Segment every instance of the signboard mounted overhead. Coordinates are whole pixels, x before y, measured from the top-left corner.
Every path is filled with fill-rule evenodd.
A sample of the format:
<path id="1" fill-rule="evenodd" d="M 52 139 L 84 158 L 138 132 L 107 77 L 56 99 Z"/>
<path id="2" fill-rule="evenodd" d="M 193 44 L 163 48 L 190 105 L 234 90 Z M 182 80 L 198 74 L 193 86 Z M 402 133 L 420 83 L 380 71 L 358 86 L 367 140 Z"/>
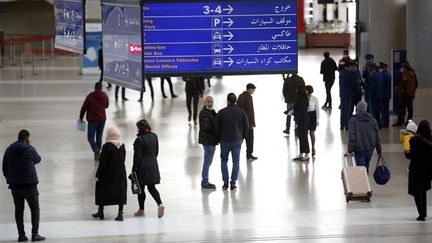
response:
<path id="1" fill-rule="evenodd" d="M 144 76 L 222 75 L 243 74 L 263 74 L 296 72 L 298 68 L 297 27 L 297 0 L 275 0 L 259 1 L 255 0 L 243 1 L 236 0 L 226 1 L 177 1 L 145 0 L 143 6 L 143 52 Z"/>
<path id="2" fill-rule="evenodd" d="M 65 50 L 76 53 L 83 54 L 85 51 L 85 0 L 55 0 L 54 3 L 55 31 L 55 47 L 59 49 Z"/>

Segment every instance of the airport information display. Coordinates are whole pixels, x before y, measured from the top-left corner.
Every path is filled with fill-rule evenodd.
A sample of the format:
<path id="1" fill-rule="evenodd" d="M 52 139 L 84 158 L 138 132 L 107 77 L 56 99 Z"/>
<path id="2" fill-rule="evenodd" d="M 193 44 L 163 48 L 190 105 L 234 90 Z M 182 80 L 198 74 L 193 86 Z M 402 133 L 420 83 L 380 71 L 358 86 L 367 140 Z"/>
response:
<path id="1" fill-rule="evenodd" d="M 84 38 L 85 34 L 85 2 L 82 0 L 78 1 L 70 0 L 55 0 L 54 3 L 55 27 L 55 48 L 61 49 L 77 53 L 83 54 L 85 47 L 85 42 Z"/>
<path id="2" fill-rule="evenodd" d="M 181 76 L 199 74 L 211 74 L 215 75 L 238 74 L 285 73 L 297 70 L 297 0 L 273 1 L 189 1 L 185 2 L 173 1 L 160 1 L 150 0 L 143 3 L 143 18 L 144 44 L 143 48 L 144 62 L 144 76 Z"/>
<path id="3" fill-rule="evenodd" d="M 129 6 L 124 6 L 110 5 L 102 4 L 102 20 L 103 46 L 104 80 L 111 81 L 116 84 L 129 88 L 137 90 L 141 90 L 142 84 L 142 53 L 141 46 L 142 44 L 141 9 L 139 5 L 135 7 Z"/>

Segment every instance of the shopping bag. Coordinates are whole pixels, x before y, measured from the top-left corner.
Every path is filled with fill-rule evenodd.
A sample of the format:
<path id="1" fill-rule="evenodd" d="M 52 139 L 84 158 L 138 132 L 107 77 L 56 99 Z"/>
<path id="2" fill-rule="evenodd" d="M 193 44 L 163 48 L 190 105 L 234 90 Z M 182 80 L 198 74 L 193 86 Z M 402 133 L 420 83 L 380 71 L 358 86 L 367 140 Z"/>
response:
<path id="1" fill-rule="evenodd" d="M 136 172 L 134 171 L 132 171 L 128 178 L 131 180 L 131 190 L 133 194 L 140 194 L 142 193 L 141 189 Z"/>
<path id="2" fill-rule="evenodd" d="M 86 130 L 86 128 L 87 122 L 83 120 L 78 119 L 76 123 L 76 126 L 77 130 L 85 132 Z"/>

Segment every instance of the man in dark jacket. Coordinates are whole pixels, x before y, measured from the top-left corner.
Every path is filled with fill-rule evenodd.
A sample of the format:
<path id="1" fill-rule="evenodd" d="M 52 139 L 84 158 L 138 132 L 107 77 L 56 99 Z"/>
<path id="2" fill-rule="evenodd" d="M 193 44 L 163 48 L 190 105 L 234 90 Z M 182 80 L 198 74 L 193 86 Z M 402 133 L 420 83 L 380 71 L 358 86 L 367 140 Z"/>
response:
<path id="1" fill-rule="evenodd" d="M 98 63 L 100 71 L 101 71 L 100 76 L 99 83 L 102 83 L 103 79 L 103 72 L 104 68 L 103 61 L 103 51 L 102 42 L 98 52 Z M 112 87 L 111 83 L 108 83 L 107 88 L 110 89 Z"/>
<path id="2" fill-rule="evenodd" d="M 209 168 L 212 163 L 217 143 L 217 137 L 215 131 L 215 123 L 217 114 L 213 107 L 213 99 L 210 95 L 204 98 L 204 106 L 201 110 L 199 114 L 199 138 L 198 142 L 203 145 L 204 153 L 204 158 L 202 170 L 202 175 L 201 188 L 213 189 L 217 187 L 209 181 Z"/>
<path id="3" fill-rule="evenodd" d="M 30 133 L 26 130 L 21 130 L 18 135 L 18 140 L 9 146 L 6 150 L 3 159 L 2 169 L 4 175 L 11 190 L 15 206 L 15 218 L 19 235 L 18 241 L 27 241 L 28 239 L 25 234 L 23 218 L 25 201 L 27 201 L 31 211 L 32 231 L 32 241 L 42 241 L 46 239 L 38 234 L 40 217 L 39 200 L 39 193 L 36 185 L 39 183 L 35 165 L 42 161 L 40 156 L 31 144 Z"/>
<path id="4" fill-rule="evenodd" d="M 95 90 L 87 96 L 81 108 L 79 118 L 82 123 L 82 121 L 85 113 L 87 113 L 86 118 L 88 122 L 88 126 L 87 137 L 91 147 L 94 153 L 94 159 L 96 162 L 99 158 L 100 151 L 102 144 L 102 138 L 106 117 L 105 109 L 109 107 L 109 101 L 107 96 L 102 90 L 102 83 L 95 83 Z"/>
<path id="5" fill-rule="evenodd" d="M 221 167 L 224 184 L 222 189 L 227 191 L 229 178 L 227 165 L 229 153 L 231 152 L 233 161 L 233 166 L 232 168 L 230 185 L 232 190 L 236 189 L 236 183 L 239 171 L 240 150 L 243 139 L 246 138 L 249 128 L 249 124 L 246 113 L 241 109 L 236 106 L 236 102 L 237 96 L 233 93 L 229 93 L 227 97 L 228 106 L 218 111 L 216 122 L 216 133 L 219 139 L 221 147 Z"/>
<path id="6" fill-rule="evenodd" d="M 352 60 L 349 56 L 349 52 L 348 50 L 344 50 L 343 52 L 343 56 L 342 59 L 339 60 L 338 67 L 338 71 L 340 72 L 345 69 L 345 64 L 348 62 L 352 62 Z"/>
<path id="7" fill-rule="evenodd" d="M 293 107 L 296 100 L 297 87 L 301 85 L 305 85 L 305 83 L 302 77 L 301 77 L 296 73 L 295 73 L 290 76 L 284 77 L 283 92 L 283 94 L 284 98 L 287 105 L 286 115 L 287 113 L 286 124 L 286 128 L 283 132 L 289 135 L 290 134 L 291 116 Z"/>
<path id="8" fill-rule="evenodd" d="M 254 109 L 252 95 L 255 91 L 256 87 L 254 84 L 250 83 L 246 85 L 246 91 L 239 95 L 237 102 L 237 106 L 245 111 L 248 118 L 249 124 L 249 129 L 248 134 L 246 138 L 246 145 L 247 149 L 246 152 L 246 156 L 247 160 L 254 160 L 259 159 L 253 155 L 254 132 L 254 128 L 256 127 L 254 113 Z"/>
<path id="9" fill-rule="evenodd" d="M 353 152 L 358 166 L 365 166 L 368 172 L 370 161 L 375 147 L 379 156 L 381 153 L 381 147 L 379 135 L 379 130 L 377 121 L 367 111 L 367 103 L 361 100 L 357 105 L 356 114 L 350 119 L 349 124 L 349 132 L 348 151 L 347 155 L 352 156 Z"/>
<path id="10" fill-rule="evenodd" d="M 367 68 L 368 72 L 368 77 L 365 82 L 365 94 L 366 100 L 368 104 L 368 110 L 373 116 L 376 120 L 380 129 L 382 126 L 381 120 L 382 102 L 383 84 L 384 84 L 382 75 L 379 73 L 378 68 L 375 63 L 369 63 Z"/>
<path id="11" fill-rule="evenodd" d="M 345 69 L 340 72 L 339 79 L 340 97 L 341 103 L 340 110 L 341 108 L 340 123 L 340 130 L 344 130 L 348 129 L 348 122 L 352 115 L 352 109 L 353 105 L 352 104 L 354 95 L 357 90 L 357 82 L 354 70 L 354 62 L 345 62 Z"/>
<path id="12" fill-rule="evenodd" d="M 334 83 L 335 79 L 335 73 L 338 69 L 335 61 L 330 57 L 330 53 L 328 52 L 324 52 L 324 59 L 321 64 L 320 73 L 323 74 L 323 80 L 325 84 L 326 92 L 326 101 L 323 106 L 322 108 L 327 108 L 331 109 L 332 107 L 331 89 Z"/>
<path id="13" fill-rule="evenodd" d="M 382 126 L 386 128 L 389 127 L 389 118 L 390 114 L 389 109 L 390 102 L 392 89 L 392 77 L 390 73 L 389 73 L 387 69 L 388 65 L 386 63 L 380 62 L 380 68 L 383 81 L 383 86 L 382 99 L 383 97 L 382 104 L 383 102 L 382 109 Z"/>

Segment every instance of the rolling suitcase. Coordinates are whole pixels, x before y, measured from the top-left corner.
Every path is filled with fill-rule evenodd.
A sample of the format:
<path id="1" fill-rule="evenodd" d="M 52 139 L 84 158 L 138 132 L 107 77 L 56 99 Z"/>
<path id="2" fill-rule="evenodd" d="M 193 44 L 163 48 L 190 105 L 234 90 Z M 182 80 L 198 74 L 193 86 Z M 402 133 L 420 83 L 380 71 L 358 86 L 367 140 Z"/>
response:
<path id="1" fill-rule="evenodd" d="M 351 200 L 364 200 L 369 201 L 372 195 L 372 191 L 370 187 L 369 179 L 367 173 L 366 167 L 362 166 L 357 166 L 355 161 L 354 156 L 352 156 L 353 166 L 349 166 L 348 163 L 347 155 L 344 156 L 345 162 L 345 166 L 342 171 L 342 179 L 344 187 L 346 202 L 348 202 Z"/>

